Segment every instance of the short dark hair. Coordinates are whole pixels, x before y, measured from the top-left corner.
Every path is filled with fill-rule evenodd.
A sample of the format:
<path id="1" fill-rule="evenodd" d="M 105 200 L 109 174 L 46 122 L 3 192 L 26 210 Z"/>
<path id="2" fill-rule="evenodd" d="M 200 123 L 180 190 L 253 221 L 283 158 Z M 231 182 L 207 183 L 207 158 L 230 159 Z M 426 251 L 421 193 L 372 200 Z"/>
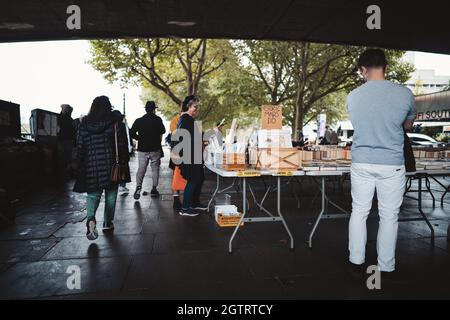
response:
<path id="1" fill-rule="evenodd" d="M 198 97 L 194 95 L 189 95 L 188 97 L 187 95 L 182 103 L 182 106 L 181 111 L 184 112 L 188 111 L 189 108 L 191 103 L 194 102 L 198 102 Z"/>
<path id="2" fill-rule="evenodd" d="M 366 49 L 360 56 L 358 60 L 358 68 L 361 69 L 361 67 L 370 68 L 377 68 L 382 67 L 384 71 L 385 70 L 387 65 L 387 62 L 386 57 L 383 50 L 379 49 Z"/>

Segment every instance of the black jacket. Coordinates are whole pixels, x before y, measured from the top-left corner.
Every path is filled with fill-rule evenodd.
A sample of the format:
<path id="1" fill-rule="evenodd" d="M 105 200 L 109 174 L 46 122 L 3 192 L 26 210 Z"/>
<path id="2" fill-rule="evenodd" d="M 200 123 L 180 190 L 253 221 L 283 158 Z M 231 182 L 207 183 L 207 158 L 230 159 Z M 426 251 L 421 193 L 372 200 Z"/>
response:
<path id="1" fill-rule="evenodd" d="M 196 183 L 204 179 L 204 174 L 202 154 L 202 147 L 203 143 L 202 139 L 202 133 L 199 127 L 195 123 L 194 119 L 188 114 L 183 114 L 180 118 L 178 128 L 187 130 L 190 134 L 190 138 L 189 144 L 191 152 L 190 161 L 184 162 L 180 164 L 181 173 L 183 178 L 193 183 Z M 197 155 L 197 160 L 195 157 L 195 153 L 196 151 L 201 153 Z M 184 151 L 179 154 L 183 157 L 184 155 Z"/>
<path id="2" fill-rule="evenodd" d="M 78 169 L 78 175 L 76 183 L 74 187 L 74 192 L 91 192 L 100 191 L 107 188 L 113 187 L 115 184 L 111 182 L 111 173 L 112 167 L 115 162 L 115 132 L 114 127 L 118 123 L 118 145 L 119 161 L 122 163 L 128 163 L 129 159 L 128 146 L 125 126 L 122 121 L 123 117 L 119 111 L 113 111 L 105 120 L 94 122 L 86 118 L 82 121 L 78 131 L 77 138 L 76 158 Z M 129 171 L 128 166 L 124 167 Z M 122 182 L 130 182 L 129 181 L 120 181 Z"/>
<path id="3" fill-rule="evenodd" d="M 70 115 L 67 115 L 59 114 L 57 120 L 58 125 L 59 127 L 59 131 L 57 135 L 59 141 L 74 141 L 76 137 L 76 132 L 75 123 L 73 119 L 72 119 Z"/>
<path id="4" fill-rule="evenodd" d="M 151 152 L 161 150 L 161 137 L 166 131 L 161 118 L 154 114 L 147 114 L 142 117 L 138 119 L 134 122 L 132 127 L 130 131 L 130 136 L 134 139 L 138 141 L 138 151 L 145 152 Z"/>

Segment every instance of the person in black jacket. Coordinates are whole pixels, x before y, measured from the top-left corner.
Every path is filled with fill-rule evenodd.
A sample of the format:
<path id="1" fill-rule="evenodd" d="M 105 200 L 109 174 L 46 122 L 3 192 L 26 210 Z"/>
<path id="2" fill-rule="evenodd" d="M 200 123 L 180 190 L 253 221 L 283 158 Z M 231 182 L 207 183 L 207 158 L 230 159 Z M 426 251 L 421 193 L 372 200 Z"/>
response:
<path id="1" fill-rule="evenodd" d="M 199 213 L 195 210 L 207 210 L 207 206 L 200 203 L 200 194 L 204 179 L 204 172 L 202 154 L 202 147 L 203 141 L 201 129 L 194 119 L 197 116 L 199 107 L 199 101 L 197 97 L 192 95 L 186 97 L 182 104 L 182 114 L 179 121 L 178 128 L 186 130 L 189 132 L 190 144 L 190 156 L 186 157 L 185 150 L 181 156 L 182 161 L 180 165 L 181 175 L 188 181 L 184 190 L 182 209 L 178 212 L 181 216 L 195 216 Z"/>
<path id="2" fill-rule="evenodd" d="M 143 181 L 149 161 L 151 162 L 153 186 L 151 192 L 151 197 L 158 197 L 159 195 L 157 188 L 159 181 L 159 175 L 161 160 L 160 160 L 163 155 L 161 143 L 162 136 L 166 131 L 161 118 L 155 114 L 155 110 L 157 107 L 154 101 L 148 101 L 145 106 L 146 113 L 147 114 L 135 121 L 130 131 L 130 134 L 132 138 L 138 141 L 138 162 L 139 164 L 136 176 L 136 189 L 133 197 L 138 201 L 142 188 Z"/>
<path id="3" fill-rule="evenodd" d="M 95 240 L 98 236 L 95 215 L 104 189 L 105 193 L 105 205 L 103 231 L 114 229 L 113 221 L 118 190 L 118 183 L 125 182 L 130 182 L 128 164 L 129 158 L 127 138 L 122 115 L 119 111 L 112 111 L 112 107 L 108 97 L 104 96 L 99 96 L 93 100 L 89 114 L 83 118 L 79 128 L 77 136 L 76 155 L 76 161 L 78 169 L 78 177 L 74 187 L 74 191 L 82 193 L 87 192 L 87 220 L 86 224 L 87 230 L 86 234 L 89 240 Z M 126 177 L 123 181 L 115 182 L 111 181 L 112 168 L 116 157 L 116 132 L 117 134 L 117 151 L 122 170 L 128 171 L 124 173 Z"/>
<path id="4" fill-rule="evenodd" d="M 62 181 L 66 180 L 69 176 L 69 171 L 73 161 L 73 150 L 75 145 L 76 133 L 75 123 L 71 116 L 73 109 L 70 105 L 66 104 L 61 104 L 61 111 L 57 118 L 57 122 L 59 129 L 57 134 L 58 146 L 58 155 L 59 175 L 59 179 Z"/>

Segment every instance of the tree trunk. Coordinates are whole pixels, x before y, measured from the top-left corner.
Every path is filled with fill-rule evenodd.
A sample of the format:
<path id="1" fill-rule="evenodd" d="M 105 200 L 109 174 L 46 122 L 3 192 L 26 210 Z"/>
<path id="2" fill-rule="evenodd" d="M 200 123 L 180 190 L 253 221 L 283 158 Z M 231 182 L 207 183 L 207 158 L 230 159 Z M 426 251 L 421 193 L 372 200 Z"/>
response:
<path id="1" fill-rule="evenodd" d="M 303 101 L 304 100 L 300 99 L 296 101 L 295 109 L 294 128 L 293 136 L 294 141 L 298 141 L 299 139 L 299 133 L 303 131 L 303 124 L 305 115 L 304 114 Z"/>

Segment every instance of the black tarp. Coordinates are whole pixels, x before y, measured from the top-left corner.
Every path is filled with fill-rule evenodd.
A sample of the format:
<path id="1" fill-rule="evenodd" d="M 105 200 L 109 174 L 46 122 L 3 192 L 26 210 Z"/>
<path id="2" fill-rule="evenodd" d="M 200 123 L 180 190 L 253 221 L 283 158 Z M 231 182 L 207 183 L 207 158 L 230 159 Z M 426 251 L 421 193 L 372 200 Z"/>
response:
<path id="1" fill-rule="evenodd" d="M 107 0 L 15 0 L 0 2 L 0 42 L 43 40 L 109 38 L 126 37 L 166 37 L 170 36 L 204 38 L 295 40 L 318 42 L 378 46 L 382 47 L 441 53 L 450 53 L 450 35 L 448 31 L 449 0 L 419 1 L 391 0 L 217 0 L 125 0 L 121 1 Z M 66 23 L 68 16 L 67 7 L 73 3 L 81 8 L 81 30 L 68 30 Z M 381 11 L 381 30 L 369 30 L 366 25 L 366 21 L 369 16 L 366 12 L 369 5 L 377 5 Z"/>

